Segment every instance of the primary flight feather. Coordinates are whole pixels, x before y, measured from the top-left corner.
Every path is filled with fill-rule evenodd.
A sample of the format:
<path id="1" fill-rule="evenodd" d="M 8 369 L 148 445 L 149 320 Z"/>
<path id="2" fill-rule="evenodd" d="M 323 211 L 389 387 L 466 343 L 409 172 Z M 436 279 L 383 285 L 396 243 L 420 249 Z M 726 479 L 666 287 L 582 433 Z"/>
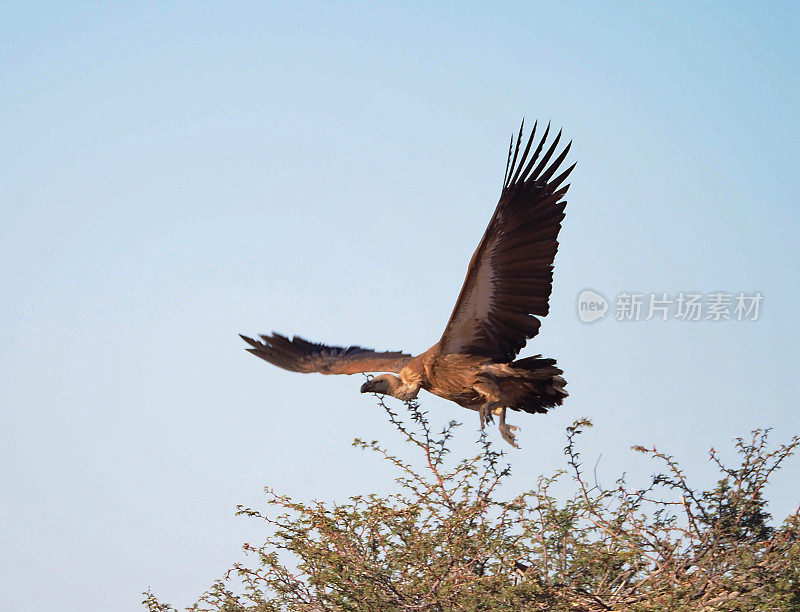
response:
<path id="1" fill-rule="evenodd" d="M 515 140 L 512 136 L 500 200 L 467 269 L 466 278 L 440 341 L 416 357 L 402 352 L 379 352 L 357 346 L 342 347 L 313 343 L 296 336 L 290 339 L 276 333 L 260 336 L 261 340 L 241 336 L 251 347 L 246 350 L 272 364 L 294 372 L 332 374 L 385 372 L 362 385 L 361 392 L 387 394 L 406 401 L 417 397 L 420 388 L 479 412 L 481 427 L 497 414 L 502 437 L 515 447 L 515 427 L 505 423 L 507 409 L 538 414 L 563 403 L 566 383 L 554 359 L 537 356 L 514 360 L 519 352 L 538 332 L 542 318 L 548 314 L 553 277 L 553 264 L 566 203 L 563 199 L 570 185 L 562 185 L 576 164 L 556 175 L 570 148 L 569 143 L 555 156 L 561 137 L 560 131 L 545 150 L 550 129 L 549 125 L 532 152 L 537 125 L 521 151 L 524 122 Z"/>

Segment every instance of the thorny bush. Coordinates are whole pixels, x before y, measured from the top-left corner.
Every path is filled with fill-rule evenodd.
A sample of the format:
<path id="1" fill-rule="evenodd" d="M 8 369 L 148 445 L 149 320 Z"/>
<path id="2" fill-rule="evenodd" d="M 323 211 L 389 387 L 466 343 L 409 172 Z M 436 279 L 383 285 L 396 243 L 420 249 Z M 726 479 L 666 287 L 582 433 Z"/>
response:
<path id="1" fill-rule="evenodd" d="M 436 434 L 417 402 L 406 402 L 407 420 L 380 400 L 394 426 L 421 456 L 423 468 L 419 470 L 375 441 L 356 440 L 353 444 L 390 462 L 398 472 L 399 493 L 351 497 L 347 504 L 296 501 L 267 488 L 267 511 L 239 507 L 239 513 L 266 522 L 270 534 L 264 544 L 243 546 L 251 562 L 237 564 L 187 609 L 195 611 L 450 610 L 800 610 L 800 509 L 774 527 L 763 493 L 770 477 L 800 444 L 799 437 L 773 448 L 768 443 L 769 430 L 755 430 L 749 439 L 736 438 L 739 466 L 729 468 L 712 448 L 709 458 L 721 472 L 715 489 L 700 491 L 692 487 L 676 459 L 653 448 L 633 447 L 660 464 L 660 470 L 644 488 L 631 488 L 622 477 L 610 488 L 588 484 L 575 439 L 592 424 L 584 418 L 566 429 L 566 468 L 548 477 L 540 476 L 536 488 L 510 500 L 500 500 L 498 488 L 511 471 L 483 434 L 478 455 L 448 465 L 448 444 L 458 424 L 453 422 Z M 571 478 L 573 493 L 564 501 L 553 494 L 554 483 Z M 174 611 L 148 591 L 144 603 L 149 612 Z"/>

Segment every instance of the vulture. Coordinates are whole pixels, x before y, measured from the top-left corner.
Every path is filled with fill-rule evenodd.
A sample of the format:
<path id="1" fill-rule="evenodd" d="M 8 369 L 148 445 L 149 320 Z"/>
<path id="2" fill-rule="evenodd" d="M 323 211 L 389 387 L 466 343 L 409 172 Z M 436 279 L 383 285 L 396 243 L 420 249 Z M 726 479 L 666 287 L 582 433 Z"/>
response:
<path id="1" fill-rule="evenodd" d="M 295 335 L 291 340 L 277 333 L 260 336 L 260 340 L 241 335 L 251 353 L 272 364 L 293 372 L 329 374 L 382 373 L 362 384 L 360 392 L 388 395 L 406 401 L 415 399 L 421 389 L 478 412 L 481 429 L 497 415 L 500 435 L 515 448 L 515 426 L 506 423 L 506 412 L 546 413 L 548 409 L 561 405 L 566 396 L 565 381 L 554 359 L 539 355 L 515 359 L 528 340 L 538 333 L 542 318 L 548 314 L 558 236 L 565 213 L 566 180 L 576 164 L 557 174 L 570 148 L 571 141 L 557 154 L 561 130 L 546 148 L 550 125 L 535 142 L 536 123 L 523 149 L 524 119 L 516 139 L 512 135 L 500 197 L 492 218 L 469 263 L 465 280 L 441 339 L 417 356 L 398 351 L 381 352 L 355 345 L 344 347 L 313 343 Z"/>

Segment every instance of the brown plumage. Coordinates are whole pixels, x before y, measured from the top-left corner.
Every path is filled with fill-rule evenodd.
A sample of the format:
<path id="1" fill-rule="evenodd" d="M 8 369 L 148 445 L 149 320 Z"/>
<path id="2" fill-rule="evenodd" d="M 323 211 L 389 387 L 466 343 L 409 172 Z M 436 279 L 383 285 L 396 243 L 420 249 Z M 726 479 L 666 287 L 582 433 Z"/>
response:
<path id="1" fill-rule="evenodd" d="M 506 409 L 539 414 L 563 403 L 565 382 L 555 360 L 537 356 L 514 360 L 527 341 L 538 333 L 541 318 L 548 314 L 558 236 L 566 203 L 563 199 L 570 185 L 561 186 L 573 169 L 574 164 L 553 178 L 570 149 L 571 142 L 552 160 L 562 135 L 560 131 L 542 156 L 549 132 L 549 125 L 532 153 L 536 124 L 524 149 L 520 151 L 523 129 L 511 141 L 500 200 L 469 265 L 465 280 L 442 338 L 425 352 L 414 357 L 403 352 L 378 352 L 357 346 L 341 347 L 312 343 L 296 336 L 291 340 L 278 334 L 262 335 L 260 341 L 241 336 L 251 347 L 247 351 L 281 368 L 302 373 L 347 374 L 370 372 L 394 372 L 375 377 L 362 386 L 360 391 L 391 395 L 404 400 L 415 399 L 420 388 L 479 412 L 481 426 L 498 414 L 501 436 L 515 446 L 514 427 L 505 423 Z"/>

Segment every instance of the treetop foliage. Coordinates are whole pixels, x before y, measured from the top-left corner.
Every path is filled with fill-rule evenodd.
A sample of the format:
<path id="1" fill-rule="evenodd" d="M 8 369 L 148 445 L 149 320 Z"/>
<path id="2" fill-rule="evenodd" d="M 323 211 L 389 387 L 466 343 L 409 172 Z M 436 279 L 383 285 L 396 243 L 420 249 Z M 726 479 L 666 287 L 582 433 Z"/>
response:
<path id="1" fill-rule="evenodd" d="M 187 610 L 238 612 L 350 610 L 549 610 L 578 611 L 631 610 L 800 610 L 800 508 L 779 524 L 773 524 L 764 494 L 769 478 L 800 444 L 797 435 L 785 444 L 769 445 L 769 430 L 754 430 L 749 438 L 736 438 L 737 466 L 727 466 L 713 448 L 708 456 L 720 473 L 716 486 L 708 491 L 694 488 L 675 458 L 654 448 L 633 447 L 659 466 L 645 487 L 634 488 L 621 476 L 611 488 L 588 482 L 576 441 L 592 424 L 583 418 L 566 429 L 565 467 L 550 476 L 540 476 L 534 489 L 510 499 L 500 499 L 499 488 L 511 469 L 483 434 L 476 456 L 447 462 L 448 445 L 458 424 L 454 422 L 435 433 L 419 403 L 407 401 L 405 418 L 380 399 L 393 425 L 420 457 L 422 468 L 403 460 L 376 441 L 356 440 L 353 444 L 393 464 L 400 492 L 351 497 L 347 503 L 300 502 L 266 488 L 266 510 L 239 507 L 238 514 L 264 521 L 269 534 L 264 544 L 244 546 L 249 562 L 237 563 Z M 149 612 L 174 611 L 148 591 L 144 603 Z M 573 493 L 563 500 L 551 492 L 557 482 L 569 481 Z"/>

